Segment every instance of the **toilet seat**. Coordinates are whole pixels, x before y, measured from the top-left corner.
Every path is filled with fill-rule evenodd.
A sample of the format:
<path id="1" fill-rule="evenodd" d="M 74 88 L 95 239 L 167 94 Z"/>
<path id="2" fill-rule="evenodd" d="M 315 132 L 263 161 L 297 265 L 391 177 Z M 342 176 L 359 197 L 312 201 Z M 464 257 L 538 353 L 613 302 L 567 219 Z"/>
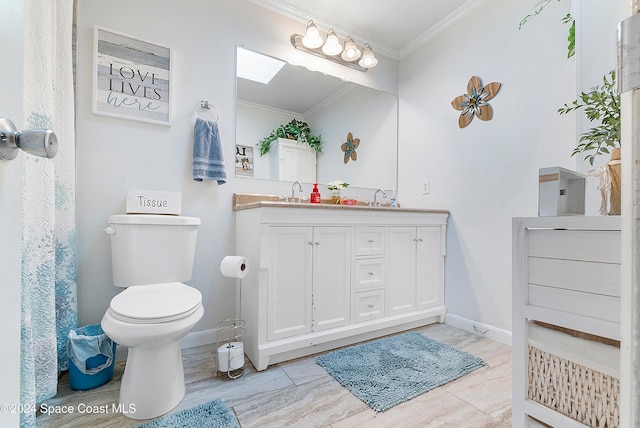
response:
<path id="1" fill-rule="evenodd" d="M 186 317 L 196 312 L 201 305 L 202 295 L 197 289 L 178 282 L 135 286 L 129 287 L 113 298 L 110 304 L 111 313 L 115 318 L 125 322 L 138 324 L 170 322 Z"/>

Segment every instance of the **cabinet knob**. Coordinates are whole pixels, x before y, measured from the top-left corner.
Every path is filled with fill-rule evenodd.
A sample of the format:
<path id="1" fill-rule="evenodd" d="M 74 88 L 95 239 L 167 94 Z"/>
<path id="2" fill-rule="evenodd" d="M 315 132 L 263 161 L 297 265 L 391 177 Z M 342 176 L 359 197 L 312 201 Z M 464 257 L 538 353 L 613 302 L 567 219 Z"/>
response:
<path id="1" fill-rule="evenodd" d="M 373 304 L 369 304 L 368 306 L 369 308 L 373 308 L 375 306 Z"/>
<path id="2" fill-rule="evenodd" d="M 315 244 L 311 241 L 308 241 L 309 246 L 310 245 L 314 245 Z"/>
<path id="3" fill-rule="evenodd" d="M 368 272 L 369 277 L 370 276 L 373 276 L 375 274 L 372 272 Z"/>
<path id="4" fill-rule="evenodd" d="M 424 240 L 422 238 L 418 238 L 417 240 L 418 242 L 422 242 Z"/>
<path id="5" fill-rule="evenodd" d="M 368 241 L 369 243 L 373 243 L 376 242 L 372 239 L 369 239 Z"/>
<path id="6" fill-rule="evenodd" d="M 319 241 L 315 241 L 314 244 L 316 245 L 320 245 L 320 242 Z"/>

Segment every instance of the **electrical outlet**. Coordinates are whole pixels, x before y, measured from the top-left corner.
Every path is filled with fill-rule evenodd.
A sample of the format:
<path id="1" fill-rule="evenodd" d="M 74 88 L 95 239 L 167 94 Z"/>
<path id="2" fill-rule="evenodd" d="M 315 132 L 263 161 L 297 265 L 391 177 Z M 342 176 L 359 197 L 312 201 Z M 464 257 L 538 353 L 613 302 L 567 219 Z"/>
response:
<path id="1" fill-rule="evenodd" d="M 423 184 L 423 195 L 430 194 L 430 180 L 425 180 Z"/>

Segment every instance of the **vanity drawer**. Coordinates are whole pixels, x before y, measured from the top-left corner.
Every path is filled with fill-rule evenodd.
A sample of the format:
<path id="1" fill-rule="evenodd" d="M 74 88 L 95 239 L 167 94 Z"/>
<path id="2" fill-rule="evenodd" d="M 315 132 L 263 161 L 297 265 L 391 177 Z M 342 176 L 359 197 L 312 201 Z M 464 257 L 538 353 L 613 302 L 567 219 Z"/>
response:
<path id="1" fill-rule="evenodd" d="M 355 239 L 355 249 L 354 254 L 357 256 L 362 256 L 385 255 L 385 247 L 386 227 L 370 227 L 360 226 L 355 229 L 356 238 Z"/>
<path id="2" fill-rule="evenodd" d="M 383 289 L 366 291 L 354 293 L 352 316 L 352 323 L 360 322 L 380 318 L 384 316 L 385 298 L 385 290 Z"/>
<path id="3" fill-rule="evenodd" d="M 359 259 L 355 260 L 354 272 L 355 280 L 353 283 L 355 290 L 360 290 L 385 287 L 385 276 L 386 258 L 372 258 L 370 259 Z"/>

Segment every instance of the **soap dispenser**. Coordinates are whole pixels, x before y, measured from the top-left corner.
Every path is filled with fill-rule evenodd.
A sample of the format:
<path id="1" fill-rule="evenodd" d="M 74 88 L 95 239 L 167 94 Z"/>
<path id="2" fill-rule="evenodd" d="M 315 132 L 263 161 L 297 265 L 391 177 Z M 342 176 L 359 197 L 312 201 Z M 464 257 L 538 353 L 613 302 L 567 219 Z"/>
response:
<path id="1" fill-rule="evenodd" d="M 312 192 L 310 195 L 310 202 L 313 203 L 321 203 L 321 196 L 318 189 L 318 184 L 316 183 L 315 182 L 314 187 Z"/>

